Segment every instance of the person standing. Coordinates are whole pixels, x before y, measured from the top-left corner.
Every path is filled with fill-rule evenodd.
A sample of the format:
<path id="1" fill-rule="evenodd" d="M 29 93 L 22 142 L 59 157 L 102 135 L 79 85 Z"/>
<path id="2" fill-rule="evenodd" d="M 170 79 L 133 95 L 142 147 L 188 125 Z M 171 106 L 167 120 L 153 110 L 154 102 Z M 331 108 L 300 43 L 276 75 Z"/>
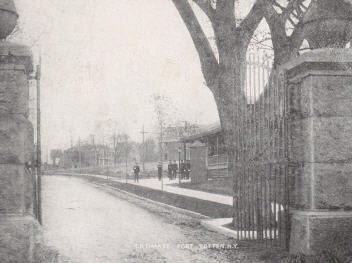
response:
<path id="1" fill-rule="evenodd" d="M 191 165 L 189 159 L 187 162 L 186 160 L 185 169 L 185 176 L 188 181 L 190 179 Z"/>
<path id="2" fill-rule="evenodd" d="M 139 182 L 139 178 L 140 168 L 138 164 L 139 163 L 136 163 L 133 169 L 134 171 L 134 181 L 138 183 Z"/>
<path id="3" fill-rule="evenodd" d="M 179 168 L 179 172 L 180 180 L 184 179 L 185 173 L 185 165 L 184 160 L 180 160 Z"/>

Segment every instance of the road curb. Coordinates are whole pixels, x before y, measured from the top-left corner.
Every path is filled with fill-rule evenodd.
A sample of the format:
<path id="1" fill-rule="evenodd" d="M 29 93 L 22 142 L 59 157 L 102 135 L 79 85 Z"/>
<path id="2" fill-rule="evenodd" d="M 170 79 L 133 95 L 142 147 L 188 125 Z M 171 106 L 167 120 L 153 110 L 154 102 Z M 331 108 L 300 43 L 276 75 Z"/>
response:
<path id="1" fill-rule="evenodd" d="M 234 239 L 237 239 L 237 232 L 226 227 L 224 225 L 228 224 L 232 222 L 232 218 L 220 218 L 216 219 L 209 219 L 201 220 L 201 225 L 207 229 L 211 231 L 216 232 L 218 233 Z"/>
<path id="2" fill-rule="evenodd" d="M 201 214 L 193 211 L 184 209 L 174 206 L 160 202 L 154 201 L 154 200 L 139 196 L 130 192 L 105 184 L 101 184 L 93 182 L 92 181 L 93 184 L 110 189 L 111 190 L 114 192 L 118 191 L 131 197 L 141 200 L 146 201 L 153 204 L 166 208 L 175 210 L 180 213 L 199 217 L 205 219 L 210 219 L 210 217 Z"/>
<path id="3" fill-rule="evenodd" d="M 233 213 L 232 206 L 227 205 L 211 201 L 183 195 L 165 191 L 161 191 L 157 189 L 149 188 L 145 186 L 132 184 L 125 184 L 125 183 L 112 180 L 108 184 L 114 188 L 118 189 L 120 191 L 124 191 L 144 199 L 141 200 L 151 200 L 158 204 L 167 205 L 171 207 L 176 207 L 182 211 L 190 211 L 194 213 L 194 215 L 200 215 L 205 216 L 208 218 L 220 218 L 231 217 Z M 74 176 L 92 181 L 105 183 L 107 185 L 107 179 L 103 176 L 91 175 L 85 174 L 85 175 L 69 173 L 60 173 L 63 175 Z"/>

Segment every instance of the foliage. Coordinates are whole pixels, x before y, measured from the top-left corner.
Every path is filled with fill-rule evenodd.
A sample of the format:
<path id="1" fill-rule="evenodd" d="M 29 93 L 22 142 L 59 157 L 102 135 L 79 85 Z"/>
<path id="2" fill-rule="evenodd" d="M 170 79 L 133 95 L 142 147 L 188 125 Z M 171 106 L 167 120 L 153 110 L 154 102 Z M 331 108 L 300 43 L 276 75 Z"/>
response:
<path id="1" fill-rule="evenodd" d="M 122 157 L 128 155 L 132 148 L 131 143 L 127 142 L 129 138 L 127 134 L 119 134 L 115 132 L 111 137 L 112 145 L 114 156 L 114 164 L 116 165 L 118 161 L 122 159 Z"/>
<path id="2" fill-rule="evenodd" d="M 56 165 L 56 160 L 61 158 L 62 156 L 62 150 L 58 149 L 55 149 L 51 150 L 50 154 L 50 158 L 51 158 L 54 165 Z"/>
<path id="3" fill-rule="evenodd" d="M 311 0 L 255 0 L 248 14 L 242 20 L 236 17 L 236 0 L 172 0 L 189 32 L 199 56 L 202 71 L 207 86 L 213 94 L 216 103 L 228 153 L 232 161 L 236 142 L 235 137 L 235 125 L 236 121 L 233 109 L 245 104 L 246 97 L 243 85 L 243 66 L 246 61 L 248 48 L 259 25 L 265 19 L 269 27 L 274 56 L 274 68 L 286 62 L 292 57 L 297 55 L 303 40 L 303 32 L 301 24 Z M 200 21 L 190 3 L 196 4 L 206 16 L 213 30 L 216 48 L 214 49 L 204 31 Z M 232 162 L 228 168 L 232 170 Z M 270 38 L 267 34 L 263 38 Z"/>
<path id="4" fill-rule="evenodd" d="M 158 160 L 159 156 L 158 146 L 156 141 L 151 137 L 150 137 L 145 140 L 144 145 L 142 144 L 139 145 L 139 153 L 142 159 L 144 159 L 145 162 L 154 162 Z"/>

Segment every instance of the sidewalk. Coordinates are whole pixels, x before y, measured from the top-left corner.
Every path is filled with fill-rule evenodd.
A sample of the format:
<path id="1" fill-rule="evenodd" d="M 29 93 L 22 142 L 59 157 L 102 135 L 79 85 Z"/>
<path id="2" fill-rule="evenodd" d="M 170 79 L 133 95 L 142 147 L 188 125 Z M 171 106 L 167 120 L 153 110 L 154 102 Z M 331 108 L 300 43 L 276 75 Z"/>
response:
<path id="1" fill-rule="evenodd" d="M 141 186 L 155 190 L 158 190 L 188 197 L 196 198 L 202 200 L 209 201 L 217 203 L 224 205 L 233 206 L 233 197 L 226 195 L 216 194 L 200 191 L 182 188 L 178 187 L 178 179 L 171 181 L 167 178 L 163 178 L 163 183 L 156 178 L 151 178 L 149 179 L 140 179 L 138 184 L 133 181 L 135 180 L 129 179 L 127 180 L 127 184 L 133 185 L 137 185 Z M 109 177 L 109 180 L 121 183 L 126 183 L 126 179 L 124 178 Z M 82 175 L 92 176 L 98 178 L 103 179 L 107 179 L 107 176 L 103 175 L 81 174 Z M 181 182 L 187 182 L 186 180 Z"/>
<path id="2" fill-rule="evenodd" d="M 195 198 L 227 205 L 232 206 L 233 204 L 233 197 L 225 195 L 216 194 L 188 189 L 178 187 L 178 180 L 170 181 L 164 178 L 163 183 L 163 191 L 172 193 Z M 143 179 L 139 180 L 139 183 L 135 183 L 132 181 L 127 182 L 131 184 L 139 185 L 157 190 L 161 190 L 162 186 L 161 185 L 162 183 L 155 178 L 150 179 Z M 186 182 L 185 180 L 181 182 Z"/>

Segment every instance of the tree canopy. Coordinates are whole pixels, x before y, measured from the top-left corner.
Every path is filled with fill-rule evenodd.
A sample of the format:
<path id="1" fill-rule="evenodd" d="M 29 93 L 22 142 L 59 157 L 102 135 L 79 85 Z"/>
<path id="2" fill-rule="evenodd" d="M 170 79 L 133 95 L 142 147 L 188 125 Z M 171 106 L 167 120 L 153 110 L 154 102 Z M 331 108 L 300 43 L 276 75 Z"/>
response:
<path id="1" fill-rule="evenodd" d="M 301 22 L 310 4 L 311 0 L 255 0 L 248 14 L 242 19 L 237 19 L 235 15 L 236 0 L 172 0 L 189 31 L 200 58 L 202 70 L 208 87 L 213 91 L 216 89 L 216 82 L 218 75 L 222 73 L 223 68 L 242 60 L 255 31 L 262 20 L 265 19 L 269 26 L 275 55 L 275 64 L 280 64 L 286 61 L 292 56 L 297 53 L 303 39 Z M 218 61 L 197 17 L 191 6 L 190 1 L 198 5 L 201 10 L 207 15 L 214 32 L 216 45 L 219 53 Z"/>

